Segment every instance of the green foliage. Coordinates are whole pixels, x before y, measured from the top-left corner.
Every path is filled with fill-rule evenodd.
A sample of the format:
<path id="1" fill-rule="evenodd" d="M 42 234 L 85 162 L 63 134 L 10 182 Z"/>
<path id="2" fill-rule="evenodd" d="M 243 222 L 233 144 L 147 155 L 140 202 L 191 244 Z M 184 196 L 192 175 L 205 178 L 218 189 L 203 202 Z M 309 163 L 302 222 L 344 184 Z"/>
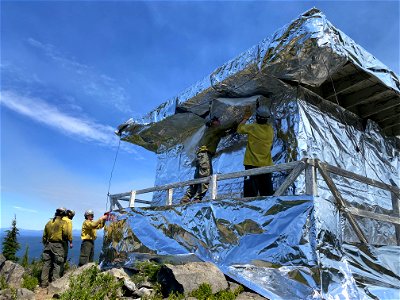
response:
<path id="1" fill-rule="evenodd" d="M 185 296 L 183 294 L 176 292 L 172 293 L 168 296 L 168 298 L 166 299 L 171 300 L 180 300 L 185 299 Z"/>
<path id="2" fill-rule="evenodd" d="M 198 289 L 191 292 L 190 295 L 191 296 L 196 298 L 197 299 L 201 300 L 205 300 L 212 296 L 212 289 L 210 284 L 204 283 L 200 285 Z"/>
<path id="3" fill-rule="evenodd" d="M 29 263 L 29 258 L 28 254 L 29 250 L 29 246 L 27 244 L 24 255 L 22 258 L 22 260 L 21 264 L 24 268 L 28 267 Z"/>
<path id="4" fill-rule="evenodd" d="M 23 277 L 22 288 L 26 288 L 32 291 L 34 290 L 39 283 L 39 282 L 38 278 L 32 276 L 28 274 L 24 274 Z"/>
<path id="5" fill-rule="evenodd" d="M 27 273 L 33 277 L 38 278 L 36 279 L 40 280 L 42 267 L 43 267 L 43 263 L 40 259 L 39 261 L 32 260 L 31 264 L 27 266 Z"/>
<path id="6" fill-rule="evenodd" d="M 17 235 L 19 234 L 19 230 L 16 226 L 16 216 L 14 216 L 14 220 L 12 221 L 12 225 L 10 230 L 6 230 L 6 235 L 2 243 L 3 254 L 7 260 L 10 260 L 16 262 L 19 260 L 16 256 L 17 251 L 20 249 L 20 245 L 17 239 Z"/>
<path id="7" fill-rule="evenodd" d="M 0 290 L 3 290 L 8 288 L 9 286 L 6 281 L 6 279 L 4 275 L 1 275 L 0 278 Z"/>
<path id="8" fill-rule="evenodd" d="M 242 292 L 244 291 L 243 286 L 240 286 L 233 291 L 228 290 L 217 292 L 219 293 L 214 294 L 212 293 L 212 289 L 210 284 L 206 283 L 204 283 L 200 285 L 198 289 L 191 292 L 189 296 L 194 297 L 197 299 L 202 300 L 233 300 Z"/>
<path id="9" fill-rule="evenodd" d="M 77 299 L 84 300 L 91 300 L 114 299 L 118 299 L 120 295 L 120 287 L 122 286 L 122 282 L 118 282 L 112 275 L 105 273 L 101 273 L 99 269 L 95 265 L 84 271 L 79 275 L 70 277 L 70 288 L 65 292 L 61 294 L 60 299 L 65 300 L 73 300 Z"/>
<path id="10" fill-rule="evenodd" d="M 146 281 L 147 280 L 150 282 L 157 282 L 157 274 L 161 267 L 162 266 L 156 263 L 147 261 L 142 261 L 144 262 L 136 262 L 135 267 L 138 271 L 138 273 L 133 275 L 131 278 L 134 283 L 139 284 Z"/>

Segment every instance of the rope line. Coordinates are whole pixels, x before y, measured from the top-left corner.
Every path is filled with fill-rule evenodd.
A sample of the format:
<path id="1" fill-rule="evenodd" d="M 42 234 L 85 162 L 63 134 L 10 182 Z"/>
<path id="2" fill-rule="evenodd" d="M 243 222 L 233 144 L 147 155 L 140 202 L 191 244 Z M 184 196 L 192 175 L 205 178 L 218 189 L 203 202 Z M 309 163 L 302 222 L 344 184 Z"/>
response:
<path id="1" fill-rule="evenodd" d="M 116 155 L 115 155 L 113 164 L 110 175 L 108 187 L 108 190 L 106 198 L 106 209 L 104 210 L 108 211 L 108 206 L 109 198 L 110 194 L 111 182 L 117 159 L 119 152 L 121 142 L 121 138 L 119 138 L 118 146 L 117 148 Z"/>

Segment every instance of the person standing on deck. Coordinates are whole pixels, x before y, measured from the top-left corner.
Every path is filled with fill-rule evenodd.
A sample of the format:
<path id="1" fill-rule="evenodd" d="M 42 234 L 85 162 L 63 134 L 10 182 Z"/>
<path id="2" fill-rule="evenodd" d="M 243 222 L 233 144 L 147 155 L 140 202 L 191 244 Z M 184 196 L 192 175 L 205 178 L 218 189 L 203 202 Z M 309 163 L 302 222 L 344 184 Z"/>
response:
<path id="1" fill-rule="evenodd" d="M 269 122 L 270 116 L 270 112 L 268 108 L 259 106 L 257 102 L 256 117 L 256 123 L 246 124 L 246 123 L 252 114 L 251 110 L 246 110 L 242 120 L 238 126 L 237 132 L 241 134 L 248 134 L 248 139 L 244 159 L 244 164 L 245 170 L 261 167 L 273 165 L 271 151 L 274 135 L 274 131 L 272 126 Z M 246 197 L 266 196 L 273 195 L 272 173 L 267 174 L 253 175 L 245 178 L 243 196 Z"/>

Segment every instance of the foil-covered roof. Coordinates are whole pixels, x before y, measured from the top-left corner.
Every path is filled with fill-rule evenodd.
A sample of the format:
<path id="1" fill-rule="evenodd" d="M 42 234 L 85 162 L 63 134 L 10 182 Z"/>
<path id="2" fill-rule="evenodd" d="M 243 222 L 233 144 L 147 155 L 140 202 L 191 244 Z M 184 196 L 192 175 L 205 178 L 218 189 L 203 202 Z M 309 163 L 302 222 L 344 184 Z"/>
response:
<path id="1" fill-rule="evenodd" d="M 277 31 L 273 36 L 262 41 L 228 62 L 203 79 L 173 98 L 165 102 L 146 115 L 135 120 L 131 119 L 119 126 L 116 132 L 126 141 L 134 143 L 154 152 L 160 152 L 181 143 L 204 123 L 203 117 L 210 112 L 210 102 L 213 109 L 219 109 L 222 116 L 228 107 L 224 104 L 223 109 L 218 104 L 217 98 L 238 98 L 252 96 L 258 94 L 270 94 L 275 99 L 279 99 L 286 85 L 301 85 L 325 99 L 340 105 L 364 120 L 370 119 L 376 121 L 387 136 L 400 136 L 400 83 L 397 75 L 372 55 L 331 24 L 323 13 L 314 8 L 304 13 L 295 20 Z M 236 104 L 240 105 L 240 98 Z"/>

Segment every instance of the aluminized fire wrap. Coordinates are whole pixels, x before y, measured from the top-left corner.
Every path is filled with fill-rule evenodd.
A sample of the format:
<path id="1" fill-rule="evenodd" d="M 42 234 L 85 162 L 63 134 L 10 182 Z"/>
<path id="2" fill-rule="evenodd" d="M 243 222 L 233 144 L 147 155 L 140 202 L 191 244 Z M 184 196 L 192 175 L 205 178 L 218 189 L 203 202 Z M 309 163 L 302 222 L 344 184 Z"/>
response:
<path id="1" fill-rule="evenodd" d="M 224 200 L 177 206 L 184 190 L 174 190 L 173 206 L 165 207 L 165 193 L 154 193 L 153 207 L 128 209 L 113 212 L 105 230 L 102 264 L 105 268 L 114 265 L 131 266 L 136 261 L 150 258 L 175 262 L 199 259 L 215 263 L 224 273 L 264 296 L 273 299 L 400 299 L 400 247 L 396 245 L 395 229 L 393 224 L 360 217 L 355 218 L 368 239 L 368 245 L 361 244 L 345 217 L 338 210 L 335 200 L 321 176 L 317 173 L 318 191 L 316 196 L 304 195 L 305 187 L 304 175 L 300 176 L 285 196 L 241 201 L 242 179 L 218 182 L 218 197 Z M 391 185 L 400 186 L 400 151 L 395 140 L 382 135 L 378 126 L 372 120 L 365 125 L 357 116 L 321 98 L 308 89 L 287 84 L 284 80 L 301 82 L 311 86 L 319 86 L 333 72 L 349 61 L 376 77 L 390 89 L 400 91 L 399 78 L 375 58 L 330 24 L 321 12 L 313 8 L 275 34 L 215 71 L 208 77 L 139 120 L 131 120 L 119 127 L 123 139 L 142 146 L 158 154 L 155 186 L 193 179 L 194 167 L 193 162 L 196 145 L 204 127 L 203 115 L 209 110 L 220 118 L 222 125 L 229 127 L 240 121 L 247 106 L 255 107 L 256 95 L 271 93 L 271 98 L 261 100 L 271 111 L 275 137 L 272 149 L 273 161 L 277 164 L 308 158 L 317 158 L 330 164 Z M 400 196 L 336 175 L 331 175 L 344 199 L 353 206 L 384 214 L 393 210 L 392 198 Z M 214 173 L 227 173 L 243 170 L 243 159 L 246 142 L 245 136 L 233 133 L 222 139 L 213 160 Z M 286 177 L 287 173 L 273 173 L 276 189 Z"/>

